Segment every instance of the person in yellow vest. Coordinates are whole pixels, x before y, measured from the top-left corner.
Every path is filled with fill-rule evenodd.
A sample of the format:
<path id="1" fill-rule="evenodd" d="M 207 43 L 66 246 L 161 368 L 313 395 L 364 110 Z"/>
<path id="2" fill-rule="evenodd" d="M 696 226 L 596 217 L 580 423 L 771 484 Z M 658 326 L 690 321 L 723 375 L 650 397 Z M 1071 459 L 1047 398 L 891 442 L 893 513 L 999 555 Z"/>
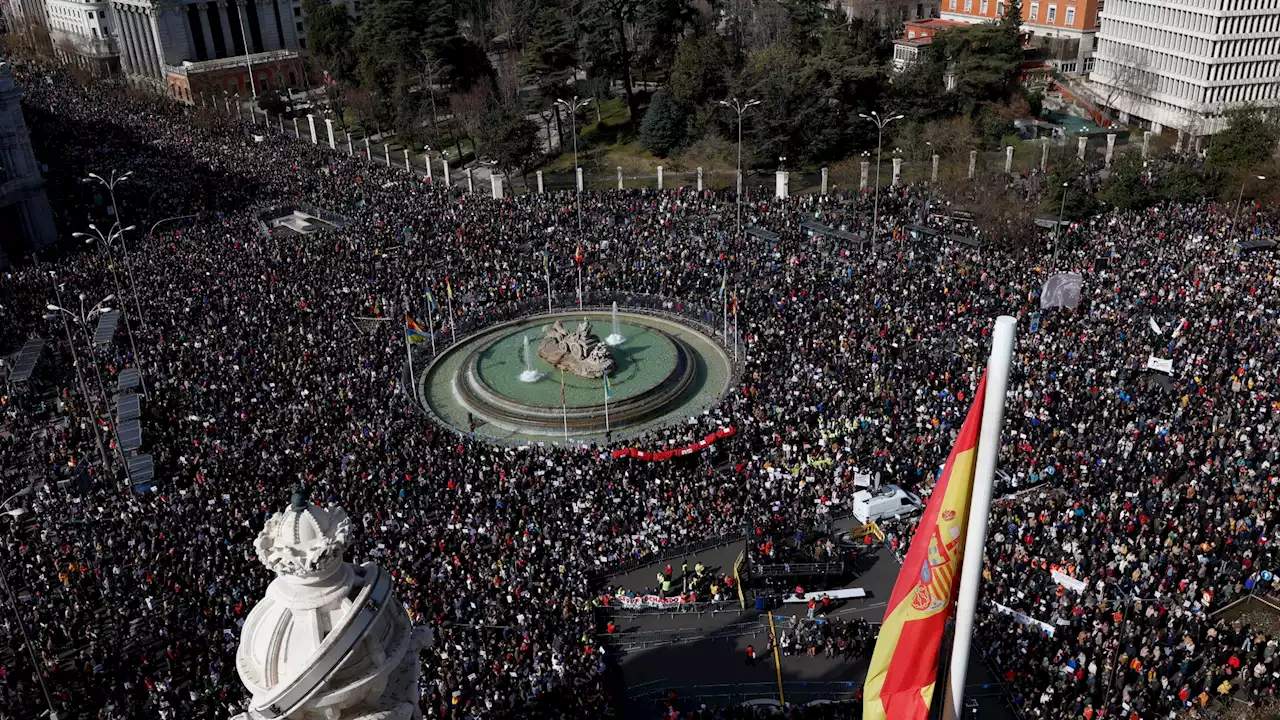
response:
<path id="1" fill-rule="evenodd" d="M 671 589 L 671 581 L 669 577 L 664 577 L 661 587 L 661 597 L 666 598 Z"/>

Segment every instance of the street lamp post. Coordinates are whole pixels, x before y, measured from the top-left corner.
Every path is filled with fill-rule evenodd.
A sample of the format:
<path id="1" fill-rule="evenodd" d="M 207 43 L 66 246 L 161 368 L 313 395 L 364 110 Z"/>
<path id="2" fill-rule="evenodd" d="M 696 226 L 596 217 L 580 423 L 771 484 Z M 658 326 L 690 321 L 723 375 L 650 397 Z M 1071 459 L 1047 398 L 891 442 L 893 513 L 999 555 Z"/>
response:
<path id="1" fill-rule="evenodd" d="M 33 644 L 28 634 L 25 620 L 21 617 L 17 617 L 18 625 L 32 664 L 32 669 L 41 687 L 48 710 L 47 717 L 51 720 L 58 720 L 59 716 L 55 708 L 50 694 L 41 671 L 41 664 L 35 653 Z M 0 504 L 0 516 L 8 517 L 16 523 L 16 519 L 25 513 L 25 508 L 4 509 L 10 502 L 31 492 L 33 486 L 29 486 L 12 495 Z M 0 563 L 0 582 L 11 605 L 16 615 L 20 607 L 7 579 L 7 569 Z"/>
<path id="2" fill-rule="evenodd" d="M 578 185 L 579 166 L 576 121 L 576 111 L 587 107 L 593 99 L 589 98 L 580 101 L 576 94 L 571 101 L 560 99 L 555 100 L 556 104 L 565 107 L 570 114 L 574 148 L 574 185 L 576 198 L 579 235 L 582 231 L 581 194 Z"/>
<path id="3" fill-rule="evenodd" d="M 131 178 L 132 170 L 117 177 L 113 169 L 109 181 L 94 173 L 89 173 L 88 178 L 96 181 L 108 188 L 110 194 L 115 223 L 114 228 L 123 228 L 117 204 L 114 189 L 117 184 Z M 146 329 L 145 317 L 142 311 L 126 242 L 123 233 L 127 230 L 133 229 L 135 225 L 120 231 L 121 249 L 131 287 L 131 292 L 135 301 L 135 309 L 142 329 Z M 97 230 L 91 223 L 90 228 Z"/>
<path id="4" fill-rule="evenodd" d="M 1236 227 L 1239 221 L 1239 216 L 1242 204 L 1243 194 L 1247 183 L 1247 179 L 1242 181 L 1237 201 L 1229 238 L 1229 242 L 1234 241 L 1236 233 Z M 1261 181 L 1266 180 L 1266 176 L 1261 175 L 1257 175 L 1256 178 Z"/>
<path id="5" fill-rule="evenodd" d="M 108 423 L 115 441 L 117 453 L 124 469 L 126 477 L 131 482 L 131 475 L 109 403 L 109 396 L 102 381 L 101 372 L 94 353 L 92 338 L 88 328 L 89 320 L 111 309 L 104 304 L 114 299 L 116 295 L 109 295 L 86 312 L 85 307 L 86 296 L 82 293 L 78 296 L 80 303 L 79 313 L 54 304 L 47 305 L 48 310 L 62 314 L 78 324 L 84 334 L 96 383 L 99 389 Z"/>
<path id="6" fill-rule="evenodd" d="M 66 315 L 56 313 L 44 316 L 45 320 L 61 316 L 69 348 L 72 354 L 73 364 L 80 391 L 84 397 L 87 412 L 93 428 L 96 443 L 102 463 L 104 473 L 109 473 L 109 462 L 107 458 L 101 436 L 100 429 L 97 423 L 95 404 L 84 380 L 82 372 Z M 61 305 L 62 301 L 58 284 L 53 280 L 56 301 Z"/>
<path id="7" fill-rule="evenodd" d="M 113 278 L 117 296 L 122 298 L 120 305 L 121 314 L 125 320 L 126 330 L 135 362 L 139 369 L 141 387 L 144 397 L 148 396 L 146 386 L 145 375 L 142 371 L 142 361 L 138 352 L 130 320 L 127 315 L 126 304 L 123 300 L 123 294 L 116 269 L 110 254 L 110 246 L 113 239 L 122 238 L 123 232 L 135 229 L 135 225 L 120 229 L 117 223 L 116 229 L 108 235 L 104 237 L 95 225 L 90 224 L 93 235 L 77 232 L 72 236 L 84 240 L 88 243 L 98 242 Z M 136 292 L 136 285 L 132 288 Z"/>
<path id="8" fill-rule="evenodd" d="M 1054 253 L 1053 258 L 1055 269 L 1057 269 L 1059 254 L 1061 227 L 1065 213 L 1065 202 L 1067 198 L 1068 186 L 1068 182 L 1062 182 L 1062 196 L 1059 216 L 1055 225 L 1054 244 Z"/>
<path id="9" fill-rule="evenodd" d="M 881 118 L 875 110 L 868 115 L 860 112 L 859 116 L 875 124 L 878 132 L 875 194 L 873 201 L 873 225 L 871 231 L 871 253 L 875 255 L 876 245 L 876 236 L 878 232 L 878 210 L 880 179 L 882 159 L 882 150 L 883 130 L 889 123 L 904 118 L 902 114 Z"/>
<path id="10" fill-rule="evenodd" d="M 743 113 L 749 108 L 760 104 L 759 100 L 750 100 L 743 104 L 735 97 L 728 101 L 722 100 L 717 103 L 736 111 L 738 123 L 737 160 L 736 195 L 735 197 L 737 218 L 736 223 L 737 227 L 736 232 L 740 237 L 742 231 L 741 222 L 741 200 L 743 188 L 742 159 L 742 123 Z"/>

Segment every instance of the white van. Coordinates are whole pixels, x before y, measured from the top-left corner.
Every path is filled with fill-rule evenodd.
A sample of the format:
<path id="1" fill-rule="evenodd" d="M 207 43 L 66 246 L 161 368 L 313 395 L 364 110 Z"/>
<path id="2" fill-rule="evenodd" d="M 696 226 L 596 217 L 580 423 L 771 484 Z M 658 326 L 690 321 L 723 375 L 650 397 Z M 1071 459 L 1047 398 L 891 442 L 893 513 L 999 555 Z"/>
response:
<path id="1" fill-rule="evenodd" d="M 886 485 L 875 491 L 861 490 L 854 493 L 853 514 L 863 524 L 877 521 L 883 518 L 895 518 L 911 516 L 921 511 L 922 505 L 918 497 L 903 490 L 898 485 Z"/>

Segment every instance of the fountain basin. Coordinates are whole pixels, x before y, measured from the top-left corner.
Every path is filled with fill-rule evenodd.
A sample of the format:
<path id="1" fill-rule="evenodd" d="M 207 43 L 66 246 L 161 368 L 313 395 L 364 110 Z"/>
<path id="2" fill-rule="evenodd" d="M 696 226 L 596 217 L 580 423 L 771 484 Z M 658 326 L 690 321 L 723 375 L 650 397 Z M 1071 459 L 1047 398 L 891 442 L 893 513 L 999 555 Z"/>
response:
<path id="1" fill-rule="evenodd" d="M 460 341 L 437 356 L 416 379 L 418 395 L 429 412 L 446 425 L 499 442 L 564 441 L 566 415 L 569 439 L 579 442 L 598 441 L 606 434 L 604 380 L 564 374 L 564 407 L 561 403 L 561 373 L 535 355 L 532 369 L 523 367 L 522 336 L 541 338 L 541 327 L 559 319 L 571 328 L 586 315 L 595 326 L 592 334 L 610 328 L 608 312 L 590 311 L 537 316 L 493 326 Z M 732 364 L 727 354 L 708 333 L 672 317 L 622 313 L 620 331 L 629 338 L 624 346 L 611 348 L 616 366 L 610 377 L 611 395 L 608 402 L 608 426 L 615 437 L 682 421 L 719 401 L 732 378 Z M 543 376 L 535 382 L 524 382 L 523 374 L 530 369 Z"/>

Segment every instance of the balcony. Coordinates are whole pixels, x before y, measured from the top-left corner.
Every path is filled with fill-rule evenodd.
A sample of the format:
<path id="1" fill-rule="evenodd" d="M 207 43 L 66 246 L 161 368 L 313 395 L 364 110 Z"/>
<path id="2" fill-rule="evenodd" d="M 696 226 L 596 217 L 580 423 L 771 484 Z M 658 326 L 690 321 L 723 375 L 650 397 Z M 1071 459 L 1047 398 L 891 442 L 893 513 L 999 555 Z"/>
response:
<path id="1" fill-rule="evenodd" d="M 165 72 L 170 75 L 176 75 L 187 77 L 237 68 L 244 68 L 248 62 L 256 67 L 260 65 L 266 65 L 279 62 L 291 62 L 297 60 L 299 56 L 297 52 L 292 50 L 274 50 L 252 54 L 247 57 L 243 55 L 205 61 L 184 61 L 179 65 L 165 65 Z"/>

